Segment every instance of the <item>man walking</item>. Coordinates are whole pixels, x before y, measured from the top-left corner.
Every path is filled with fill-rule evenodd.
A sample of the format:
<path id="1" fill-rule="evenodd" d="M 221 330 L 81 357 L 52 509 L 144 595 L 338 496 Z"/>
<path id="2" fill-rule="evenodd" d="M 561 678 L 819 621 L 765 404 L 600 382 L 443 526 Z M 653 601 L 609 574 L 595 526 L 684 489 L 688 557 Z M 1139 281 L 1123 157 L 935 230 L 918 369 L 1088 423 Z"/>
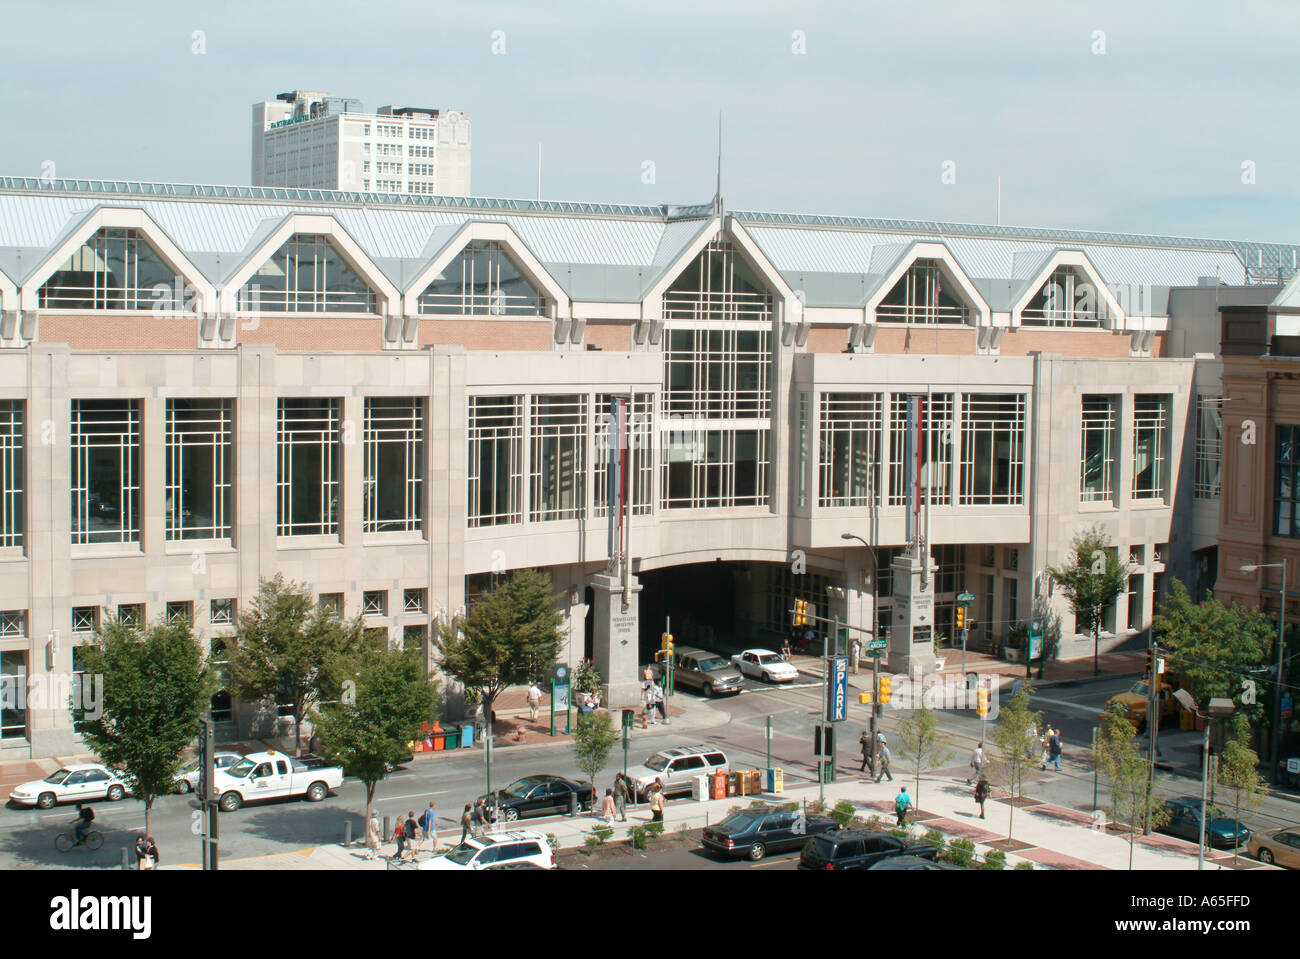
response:
<path id="1" fill-rule="evenodd" d="M 431 849 L 436 851 L 437 847 L 436 824 L 435 802 L 431 800 L 428 805 L 421 818 L 422 840 L 431 840 Z"/>
<path id="2" fill-rule="evenodd" d="M 980 812 L 979 818 L 984 819 L 985 815 L 984 805 L 989 796 L 991 790 L 988 781 L 982 772 L 979 776 L 974 793 L 974 798 L 979 806 Z"/>
<path id="3" fill-rule="evenodd" d="M 981 777 L 983 769 L 986 763 L 982 740 L 973 751 L 970 760 L 970 766 L 973 771 L 973 777 L 976 781 Z M 972 778 L 968 777 L 966 781 L 967 785 L 971 784 Z"/>
<path id="4" fill-rule="evenodd" d="M 367 849 L 365 856 L 366 860 L 375 860 L 379 854 L 379 850 L 382 839 L 380 825 L 377 812 L 372 809 L 366 828 L 365 841 Z"/>
<path id="5" fill-rule="evenodd" d="M 473 835 L 477 838 L 481 838 L 485 833 L 488 820 L 488 812 L 485 801 L 481 797 L 476 803 L 472 811 L 471 818 Z"/>
<path id="6" fill-rule="evenodd" d="M 622 822 L 627 822 L 626 812 L 626 808 L 629 797 L 629 793 L 627 780 L 622 772 L 617 772 L 614 783 L 614 792 L 615 808 Z"/>
<path id="7" fill-rule="evenodd" d="M 851 666 L 853 675 L 858 675 L 861 650 L 861 641 L 855 636 L 850 645 L 850 650 Z"/>
<path id="8" fill-rule="evenodd" d="M 878 757 L 878 770 L 875 781 L 876 783 L 880 782 L 882 777 L 887 777 L 892 784 L 892 774 L 890 770 L 890 765 L 892 761 L 892 756 L 889 749 L 882 736 L 879 742 Z"/>
<path id="9" fill-rule="evenodd" d="M 473 832 L 473 819 L 472 808 L 470 804 L 466 804 L 460 819 L 460 824 L 462 828 L 462 832 L 459 843 L 463 844 L 468 836 Z"/>
<path id="10" fill-rule="evenodd" d="M 1062 747 L 1059 731 L 1053 730 L 1048 741 L 1047 752 L 1048 757 L 1047 762 L 1051 763 L 1056 771 L 1060 771 L 1061 768 L 1060 763 Z M 1046 768 L 1046 762 L 1043 767 Z"/>
<path id="11" fill-rule="evenodd" d="M 669 724 L 669 722 L 666 710 L 665 695 L 662 685 L 656 682 L 652 688 L 652 697 L 653 703 L 660 715 L 664 724 Z"/>
<path id="12" fill-rule="evenodd" d="M 531 682 L 527 692 L 527 700 L 530 713 L 530 722 L 535 723 L 537 722 L 542 693 L 540 688 L 535 680 Z"/>
<path id="13" fill-rule="evenodd" d="M 895 805 L 895 812 L 897 816 L 897 821 L 896 826 L 901 827 L 904 825 L 907 813 L 911 807 L 912 801 L 905 784 L 896 798 Z"/>
<path id="14" fill-rule="evenodd" d="M 860 771 L 865 772 L 871 767 L 872 771 L 867 774 L 869 775 L 873 774 L 872 752 L 872 742 L 868 731 L 864 730 L 861 735 L 859 741 L 862 760 Z"/>
<path id="15" fill-rule="evenodd" d="M 643 705 L 643 714 L 647 719 L 650 725 L 658 724 L 655 718 L 655 708 L 653 694 L 653 690 L 654 684 L 652 679 L 647 679 L 643 685 L 642 699 Z"/>

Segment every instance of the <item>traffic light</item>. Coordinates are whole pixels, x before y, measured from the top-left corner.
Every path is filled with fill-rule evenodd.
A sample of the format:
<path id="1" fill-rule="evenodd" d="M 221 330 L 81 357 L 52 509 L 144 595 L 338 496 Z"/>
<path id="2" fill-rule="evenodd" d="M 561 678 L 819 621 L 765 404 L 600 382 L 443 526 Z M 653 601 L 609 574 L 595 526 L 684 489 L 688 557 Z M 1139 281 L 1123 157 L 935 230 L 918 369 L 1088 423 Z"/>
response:
<path id="1" fill-rule="evenodd" d="M 981 687 L 977 689 L 977 706 L 976 710 L 977 716 L 982 717 L 988 715 L 990 694 L 987 688 Z"/>
<path id="2" fill-rule="evenodd" d="M 956 628 L 961 629 L 965 627 L 965 606 L 957 606 L 955 611 L 956 619 Z"/>
<path id="3" fill-rule="evenodd" d="M 881 705 L 891 702 L 891 695 L 892 677 L 883 674 L 879 679 L 879 686 L 877 700 Z"/>
<path id="4" fill-rule="evenodd" d="M 1144 671 L 1144 675 L 1149 679 L 1153 676 L 1154 656 L 1152 650 L 1148 649 L 1146 655 Z"/>
<path id="5" fill-rule="evenodd" d="M 802 599 L 795 600 L 794 626 L 806 626 L 808 622 L 807 612 L 808 602 Z"/>
<path id="6" fill-rule="evenodd" d="M 872 696 L 871 692 L 860 692 L 858 700 L 859 704 L 868 705 L 872 703 Z"/>

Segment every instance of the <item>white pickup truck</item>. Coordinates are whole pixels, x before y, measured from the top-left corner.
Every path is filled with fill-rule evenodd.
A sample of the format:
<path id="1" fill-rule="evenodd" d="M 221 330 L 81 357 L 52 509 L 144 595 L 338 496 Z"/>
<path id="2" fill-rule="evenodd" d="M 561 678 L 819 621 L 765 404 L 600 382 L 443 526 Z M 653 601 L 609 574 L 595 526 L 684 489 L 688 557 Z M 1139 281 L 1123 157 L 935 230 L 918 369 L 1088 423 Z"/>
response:
<path id="1" fill-rule="evenodd" d="M 218 795 L 220 810 L 228 812 L 237 811 L 246 801 L 285 797 L 304 796 L 308 801 L 319 802 L 326 798 L 330 791 L 342 784 L 343 770 L 336 766 L 331 767 L 309 757 L 296 759 L 275 751 L 249 753 L 239 763 L 214 772 L 214 792 Z"/>

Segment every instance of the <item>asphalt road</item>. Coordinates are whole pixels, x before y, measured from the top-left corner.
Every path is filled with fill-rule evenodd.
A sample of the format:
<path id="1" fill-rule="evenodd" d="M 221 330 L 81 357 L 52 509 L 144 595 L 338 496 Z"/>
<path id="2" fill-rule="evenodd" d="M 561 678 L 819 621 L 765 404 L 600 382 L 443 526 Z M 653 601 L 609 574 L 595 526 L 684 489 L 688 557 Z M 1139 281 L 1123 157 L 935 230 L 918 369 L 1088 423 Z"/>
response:
<path id="1" fill-rule="evenodd" d="M 766 687 L 756 683 L 741 695 L 713 702 L 731 721 L 713 728 L 677 733 L 670 725 L 643 732 L 634 741 L 629 762 L 638 763 L 655 750 L 674 745 L 707 742 L 722 746 L 734 766 L 757 768 L 767 765 L 766 718 L 772 722 L 772 763 L 783 768 L 786 782 L 816 781 L 811 732 L 820 712 L 821 687 Z M 324 802 L 273 801 L 219 816 L 220 846 L 224 858 L 242 858 L 341 840 L 347 822 L 355 839 L 363 835 L 364 787 L 351 778 Z M 70 826 L 75 814 L 71 805 L 47 811 L 0 808 L 0 868 L 116 868 L 123 848 L 130 848 L 144 824 L 143 803 L 128 798 L 118 803 L 96 802 L 96 825 L 105 836 L 105 846 L 94 854 L 79 848 L 63 855 L 54 850 L 54 835 Z M 1085 754 L 1104 699 L 1130 685 L 1131 679 L 1049 688 L 1034 698 L 1034 707 L 1064 731 L 1065 770 L 1037 772 L 1026 788 L 1036 797 L 1075 808 L 1092 809 L 1094 779 Z M 437 801 L 441 835 L 456 838 L 461 808 L 488 789 L 484 751 L 476 748 L 413 763 L 389 776 L 377 789 L 376 807 L 380 815 L 393 818 Z M 165 863 L 198 862 L 200 821 L 197 803 L 189 796 L 167 796 L 155 803 L 152 828 Z M 492 784 L 499 788 L 526 774 L 579 775 L 569 743 L 523 748 L 503 747 L 493 753 Z M 949 781 L 963 782 L 969 751 L 987 730 L 971 710 L 940 710 L 941 728 L 951 738 L 954 755 L 945 771 Z M 851 702 L 848 721 L 842 725 L 837 780 L 858 780 L 857 735 L 868 726 L 867 707 Z M 1159 779 L 1157 789 L 1167 795 L 1200 794 L 1194 752 L 1181 756 L 1170 748 L 1165 757 L 1184 761 Z M 1258 810 L 1241 817 L 1253 829 L 1296 823 L 1300 818 L 1300 805 L 1267 798 Z M 661 868 L 782 868 L 780 856 L 766 862 L 710 865 L 692 851 L 670 850 L 662 855 L 680 857 L 681 864 Z M 897 786 L 862 782 L 864 797 L 891 798 Z M 907 779 L 906 762 L 897 755 L 897 735 L 892 735 L 895 780 Z M 623 766 L 622 749 L 616 749 L 602 782 Z M 887 709 L 882 724 L 888 736 L 895 730 L 898 714 Z M 546 818 L 524 821 L 543 828 Z M 1105 782 L 1100 783 L 1100 800 L 1105 803 Z"/>

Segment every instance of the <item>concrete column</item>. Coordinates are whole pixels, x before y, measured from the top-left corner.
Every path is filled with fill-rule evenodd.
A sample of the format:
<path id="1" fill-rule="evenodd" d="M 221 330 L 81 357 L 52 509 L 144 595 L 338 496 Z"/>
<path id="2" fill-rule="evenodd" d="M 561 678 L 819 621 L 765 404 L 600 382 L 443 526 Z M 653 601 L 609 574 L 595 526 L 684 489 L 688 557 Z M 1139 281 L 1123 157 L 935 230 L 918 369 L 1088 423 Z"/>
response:
<path id="1" fill-rule="evenodd" d="M 642 587 L 636 579 L 632 579 L 630 602 L 625 606 L 623 602 L 622 580 L 618 577 L 602 573 L 591 577 L 589 582 L 594 592 L 594 658 L 596 668 L 605 681 L 602 698 L 604 705 L 610 709 L 635 707 L 640 701 L 640 687 L 637 676 L 639 625 L 639 593 Z"/>
<path id="2" fill-rule="evenodd" d="M 893 609 L 889 663 L 891 671 L 909 673 L 914 670 L 929 671 L 934 669 L 934 590 L 937 568 L 927 550 L 921 552 L 909 548 L 895 558 L 892 566 L 893 584 Z M 922 563 L 928 564 L 929 572 L 926 582 L 922 585 Z"/>

